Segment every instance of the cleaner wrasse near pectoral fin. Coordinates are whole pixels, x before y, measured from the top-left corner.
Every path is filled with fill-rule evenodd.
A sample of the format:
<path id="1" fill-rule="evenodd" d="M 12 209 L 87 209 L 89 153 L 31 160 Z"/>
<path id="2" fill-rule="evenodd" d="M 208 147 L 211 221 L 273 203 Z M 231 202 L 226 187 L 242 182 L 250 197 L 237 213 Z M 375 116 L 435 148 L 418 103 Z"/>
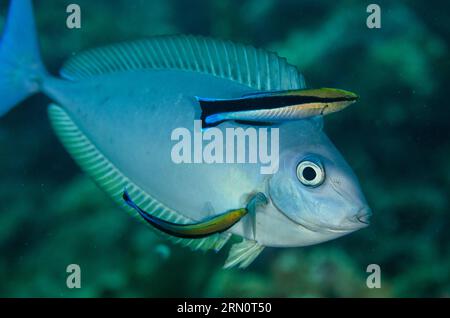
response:
<path id="1" fill-rule="evenodd" d="M 258 203 L 251 200 L 247 208 L 243 208 L 231 210 L 211 218 L 196 223 L 186 224 L 179 224 L 166 221 L 151 214 L 141 209 L 130 197 L 127 191 L 124 191 L 123 196 L 125 203 L 138 212 L 141 217 L 148 223 L 159 230 L 169 235 L 181 238 L 202 238 L 226 231 L 248 214 L 250 209 L 252 212 Z M 256 199 L 262 200 L 260 196 Z"/>
<path id="2" fill-rule="evenodd" d="M 265 92 L 259 92 L 247 94 L 237 98 L 227 99 L 220 99 L 196 97 L 201 107 L 201 119 L 203 124 L 203 128 L 213 127 L 218 125 L 223 122 L 231 120 L 239 122 L 254 123 L 271 123 L 297 120 L 337 112 L 342 110 L 358 100 L 358 96 L 354 93 L 343 90 L 328 88 L 322 88 L 318 89 L 305 89 Z"/>

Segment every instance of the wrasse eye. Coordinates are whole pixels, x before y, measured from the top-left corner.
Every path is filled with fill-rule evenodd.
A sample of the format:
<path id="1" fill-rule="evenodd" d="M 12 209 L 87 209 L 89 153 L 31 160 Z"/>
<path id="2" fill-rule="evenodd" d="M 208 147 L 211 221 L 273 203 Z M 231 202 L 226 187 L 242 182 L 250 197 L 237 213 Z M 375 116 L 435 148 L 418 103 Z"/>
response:
<path id="1" fill-rule="evenodd" d="M 302 184 L 306 186 L 312 187 L 316 187 L 322 184 L 325 178 L 325 172 L 322 165 L 319 160 L 314 160 L 306 159 L 298 164 L 297 169 L 297 177 Z"/>

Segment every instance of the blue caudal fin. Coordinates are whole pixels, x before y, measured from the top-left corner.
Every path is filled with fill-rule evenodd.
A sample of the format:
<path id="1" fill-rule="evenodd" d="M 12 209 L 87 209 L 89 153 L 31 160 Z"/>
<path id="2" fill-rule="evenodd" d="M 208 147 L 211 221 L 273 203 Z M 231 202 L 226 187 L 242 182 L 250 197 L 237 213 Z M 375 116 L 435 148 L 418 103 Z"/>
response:
<path id="1" fill-rule="evenodd" d="M 39 49 L 34 20 L 31 0 L 11 0 L 8 14 L 0 44 L 0 117 L 4 115 L 12 108 L 30 95 L 38 92 L 40 88 L 40 84 L 45 76 L 46 72 L 42 64 Z"/>

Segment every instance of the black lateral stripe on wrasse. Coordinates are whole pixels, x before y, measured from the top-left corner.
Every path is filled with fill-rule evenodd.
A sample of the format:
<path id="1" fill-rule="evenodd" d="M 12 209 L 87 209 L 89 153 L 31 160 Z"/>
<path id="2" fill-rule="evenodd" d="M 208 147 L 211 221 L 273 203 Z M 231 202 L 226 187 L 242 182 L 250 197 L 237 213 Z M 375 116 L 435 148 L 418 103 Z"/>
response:
<path id="1" fill-rule="evenodd" d="M 179 224 L 163 220 L 150 214 L 143 210 L 133 202 L 128 193 L 124 190 L 123 197 L 125 203 L 138 212 L 145 221 L 157 229 L 169 235 L 181 238 L 197 239 L 207 237 L 217 233 L 221 233 L 227 230 L 237 223 L 241 218 L 247 214 L 246 209 L 239 209 L 243 211 L 242 216 L 228 223 L 223 223 L 225 224 L 217 229 L 217 225 L 224 216 L 224 213 L 206 221 L 192 224 Z M 208 230 L 208 225 L 216 228 Z M 201 228 L 204 224 L 205 228 Z"/>
<path id="2" fill-rule="evenodd" d="M 202 120 L 206 119 L 209 115 L 220 113 L 243 111 L 280 108 L 282 107 L 313 103 L 323 103 L 323 104 L 336 102 L 351 101 L 357 100 L 353 97 L 336 97 L 336 98 L 312 96 L 292 95 L 279 95 L 271 96 L 263 95 L 259 96 L 257 95 L 254 97 L 246 97 L 234 99 L 220 99 L 216 100 L 212 99 L 198 99 L 202 110 Z"/>

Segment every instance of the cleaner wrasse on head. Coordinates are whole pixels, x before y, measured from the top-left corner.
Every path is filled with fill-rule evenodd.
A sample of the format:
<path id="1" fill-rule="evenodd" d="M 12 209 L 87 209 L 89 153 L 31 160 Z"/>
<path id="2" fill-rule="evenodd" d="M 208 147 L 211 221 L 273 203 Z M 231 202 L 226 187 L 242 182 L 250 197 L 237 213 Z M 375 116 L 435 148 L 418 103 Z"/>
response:
<path id="1" fill-rule="evenodd" d="M 354 93 L 343 90 L 330 88 L 322 88 L 318 89 L 306 89 L 266 92 L 260 92 L 244 95 L 238 98 L 226 99 L 203 98 L 197 97 L 199 103 L 202 111 L 201 118 L 204 128 L 216 126 L 225 121 L 231 120 L 250 123 L 271 123 L 296 120 L 322 115 L 326 115 L 332 113 L 340 111 L 357 101 L 359 97 Z"/>

